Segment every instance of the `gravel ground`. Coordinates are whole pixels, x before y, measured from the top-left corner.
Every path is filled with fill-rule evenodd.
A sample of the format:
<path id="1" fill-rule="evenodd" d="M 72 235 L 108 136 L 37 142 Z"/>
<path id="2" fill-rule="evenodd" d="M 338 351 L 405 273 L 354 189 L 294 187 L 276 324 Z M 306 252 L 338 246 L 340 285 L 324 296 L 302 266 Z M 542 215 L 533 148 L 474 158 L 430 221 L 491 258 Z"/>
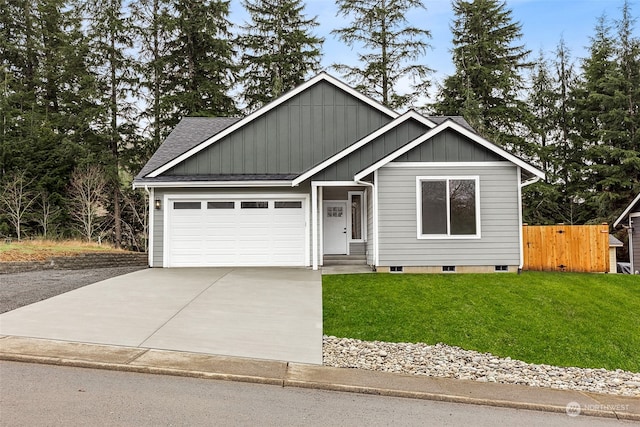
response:
<path id="1" fill-rule="evenodd" d="M 471 380 L 481 382 L 496 382 L 510 384 L 518 384 L 567 390 L 575 390 L 626 396 L 640 396 L 640 374 L 621 370 L 610 371 L 603 369 L 594 369 L 567 367 L 559 367 L 541 364 L 531 364 L 509 358 L 500 358 L 488 353 L 481 353 L 443 344 L 432 345 L 405 343 L 374 342 L 324 336 L 323 341 L 323 364 L 334 367 L 366 369 L 370 370 Z"/>
<path id="2" fill-rule="evenodd" d="M 113 277 L 129 273 L 146 268 L 147 267 L 121 267 L 117 268 L 106 268 L 82 270 L 46 270 L 8 274 L 0 274 L 0 314 L 27 305 L 91 284 Z"/>

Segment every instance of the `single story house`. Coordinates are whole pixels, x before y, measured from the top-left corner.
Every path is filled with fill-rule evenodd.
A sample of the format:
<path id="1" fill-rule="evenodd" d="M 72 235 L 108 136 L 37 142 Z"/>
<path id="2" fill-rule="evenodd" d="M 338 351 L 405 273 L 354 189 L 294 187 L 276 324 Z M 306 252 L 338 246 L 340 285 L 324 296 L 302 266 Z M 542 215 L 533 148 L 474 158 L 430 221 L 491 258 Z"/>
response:
<path id="1" fill-rule="evenodd" d="M 629 254 L 632 274 L 640 274 L 640 194 L 638 194 L 632 202 L 627 207 L 614 223 L 614 228 L 621 226 L 627 228 L 629 237 Z"/>
<path id="2" fill-rule="evenodd" d="M 426 117 L 413 110 L 399 114 L 326 73 L 320 74 L 244 118 L 184 118 L 134 179 L 134 186 L 149 192 L 149 265 L 153 267 L 240 266 L 306 266 L 316 269 L 330 259 L 349 257 L 383 272 L 517 271 L 522 265 L 522 223 L 521 188 L 545 176 L 543 172 L 478 135 L 461 117 Z"/>

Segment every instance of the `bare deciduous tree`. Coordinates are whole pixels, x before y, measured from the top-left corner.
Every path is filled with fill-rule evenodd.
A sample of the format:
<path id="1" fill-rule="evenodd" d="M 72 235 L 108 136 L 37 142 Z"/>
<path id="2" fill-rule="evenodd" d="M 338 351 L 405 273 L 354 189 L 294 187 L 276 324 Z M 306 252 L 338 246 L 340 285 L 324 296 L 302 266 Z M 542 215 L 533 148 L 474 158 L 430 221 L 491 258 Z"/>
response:
<path id="1" fill-rule="evenodd" d="M 107 185 L 107 181 L 104 170 L 100 167 L 96 166 L 91 166 L 84 169 L 75 169 L 71 176 L 69 191 L 70 203 L 70 214 L 77 224 L 79 232 L 88 240 L 92 240 L 94 235 L 106 218 L 108 212 L 105 206 Z"/>
<path id="2" fill-rule="evenodd" d="M 0 195 L 0 206 L 6 209 L 5 215 L 15 230 L 18 240 L 21 240 L 22 234 L 21 226 L 25 217 L 29 212 L 30 207 L 34 203 L 36 199 L 29 187 L 33 183 L 33 179 L 28 180 L 24 171 L 9 174 L 3 183 L 2 192 Z"/>
<path id="3" fill-rule="evenodd" d="M 37 215 L 34 216 L 34 220 L 40 225 L 43 234 L 43 238 L 47 238 L 51 231 L 51 225 L 56 222 L 60 215 L 61 211 L 59 207 L 52 203 L 49 193 L 45 191 L 41 191 L 38 198 L 39 211 Z M 54 230 L 57 227 L 53 226 Z"/>

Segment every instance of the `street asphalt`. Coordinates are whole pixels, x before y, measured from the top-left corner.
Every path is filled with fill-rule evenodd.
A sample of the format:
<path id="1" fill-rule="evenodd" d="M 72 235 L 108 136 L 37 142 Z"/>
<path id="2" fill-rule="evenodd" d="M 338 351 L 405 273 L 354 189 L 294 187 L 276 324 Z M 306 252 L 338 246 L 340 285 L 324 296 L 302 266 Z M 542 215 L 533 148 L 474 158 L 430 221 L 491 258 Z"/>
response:
<path id="1" fill-rule="evenodd" d="M 570 416 L 593 416 L 640 421 L 640 398 L 494 383 L 483 383 L 471 381 L 399 374 L 353 369 L 335 368 L 311 364 L 272 360 L 226 356 L 204 352 L 163 350 L 158 348 L 121 345 L 107 345 L 67 340 L 34 338 L 7 334 L 0 336 L 0 360 L 93 368 L 130 372 L 136 372 L 278 385 L 284 387 L 294 387 L 329 390 L 501 407 L 564 413 Z M 0 276 L 1 289 L 5 284 L 2 280 L 10 275 Z"/>

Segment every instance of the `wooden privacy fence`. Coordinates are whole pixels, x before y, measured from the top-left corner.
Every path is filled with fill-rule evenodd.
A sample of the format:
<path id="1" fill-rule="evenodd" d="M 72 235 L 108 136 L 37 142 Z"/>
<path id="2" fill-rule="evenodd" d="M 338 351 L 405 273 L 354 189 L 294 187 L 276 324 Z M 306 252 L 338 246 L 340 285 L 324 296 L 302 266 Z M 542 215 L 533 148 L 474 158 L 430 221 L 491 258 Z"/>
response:
<path id="1" fill-rule="evenodd" d="M 609 228 L 607 224 L 599 225 L 579 225 L 523 226 L 523 232 L 524 270 L 584 272 L 609 272 Z"/>

